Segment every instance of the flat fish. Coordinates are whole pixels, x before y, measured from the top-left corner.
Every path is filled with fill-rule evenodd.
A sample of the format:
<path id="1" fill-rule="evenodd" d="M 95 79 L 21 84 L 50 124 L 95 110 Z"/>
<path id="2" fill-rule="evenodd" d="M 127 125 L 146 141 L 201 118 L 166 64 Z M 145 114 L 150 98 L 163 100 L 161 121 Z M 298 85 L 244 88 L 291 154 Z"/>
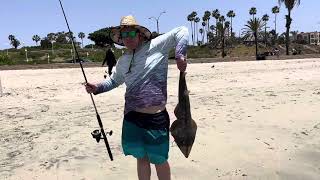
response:
<path id="1" fill-rule="evenodd" d="M 186 158 L 188 158 L 192 148 L 195 138 L 197 129 L 197 125 L 195 121 L 192 119 L 191 114 L 190 108 L 189 93 L 187 86 L 185 77 L 186 73 L 184 72 L 180 72 L 179 87 L 178 94 L 178 98 L 179 102 L 175 108 L 174 113 L 177 118 L 172 124 L 170 128 L 171 135 L 172 135 L 177 145 Z"/>

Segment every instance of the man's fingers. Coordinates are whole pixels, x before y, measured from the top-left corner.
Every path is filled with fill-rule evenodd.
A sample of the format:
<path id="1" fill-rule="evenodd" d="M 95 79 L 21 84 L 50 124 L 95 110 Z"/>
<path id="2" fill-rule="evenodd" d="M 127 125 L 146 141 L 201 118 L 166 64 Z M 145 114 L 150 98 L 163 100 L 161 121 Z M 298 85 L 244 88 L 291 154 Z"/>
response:
<path id="1" fill-rule="evenodd" d="M 185 61 L 179 61 L 177 65 L 178 65 L 178 69 L 182 72 L 184 72 L 185 71 L 187 66 L 187 62 Z"/>
<path id="2" fill-rule="evenodd" d="M 91 87 L 87 86 L 86 87 L 86 91 L 89 93 L 91 93 L 93 89 Z"/>
<path id="3" fill-rule="evenodd" d="M 94 93 L 96 90 L 96 85 L 95 84 L 87 83 L 82 83 L 85 87 L 85 88 L 88 93 Z"/>
<path id="4" fill-rule="evenodd" d="M 92 88 L 96 85 L 89 83 L 85 83 L 83 84 L 87 87 L 91 87 Z"/>

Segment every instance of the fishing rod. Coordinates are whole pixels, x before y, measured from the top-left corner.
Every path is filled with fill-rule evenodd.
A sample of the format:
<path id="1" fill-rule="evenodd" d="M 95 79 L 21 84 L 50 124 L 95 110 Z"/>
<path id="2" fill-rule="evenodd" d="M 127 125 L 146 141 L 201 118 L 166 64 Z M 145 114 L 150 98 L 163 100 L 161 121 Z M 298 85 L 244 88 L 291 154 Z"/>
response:
<path id="1" fill-rule="evenodd" d="M 92 94 L 90 92 L 90 95 L 95 111 L 99 126 L 100 126 L 100 130 L 94 130 L 91 134 L 94 139 L 96 139 L 97 143 L 99 143 L 100 139 L 104 139 L 104 140 L 107 150 L 109 156 L 111 161 L 113 161 L 113 157 L 112 154 L 107 138 L 106 134 L 104 130 L 102 122 L 99 114 L 94 101 Z M 69 25 L 61 0 L 59 0 L 61 8 L 62 11 L 69 31 L 70 38 L 72 42 L 72 45 L 74 49 L 76 54 L 76 59 L 74 60 L 79 61 L 79 62 L 86 84 L 88 83 L 81 61 L 79 54 L 75 45 L 73 34 L 70 29 Z M 110 136 L 112 135 L 112 131 L 108 132 L 107 132 Z"/>

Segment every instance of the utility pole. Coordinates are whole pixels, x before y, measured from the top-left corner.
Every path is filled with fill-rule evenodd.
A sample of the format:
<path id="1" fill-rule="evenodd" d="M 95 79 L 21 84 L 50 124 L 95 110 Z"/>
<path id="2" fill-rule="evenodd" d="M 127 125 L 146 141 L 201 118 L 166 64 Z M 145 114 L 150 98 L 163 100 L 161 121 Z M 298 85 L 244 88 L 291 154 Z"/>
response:
<path id="1" fill-rule="evenodd" d="M 28 62 L 28 50 L 25 48 L 26 61 Z"/>

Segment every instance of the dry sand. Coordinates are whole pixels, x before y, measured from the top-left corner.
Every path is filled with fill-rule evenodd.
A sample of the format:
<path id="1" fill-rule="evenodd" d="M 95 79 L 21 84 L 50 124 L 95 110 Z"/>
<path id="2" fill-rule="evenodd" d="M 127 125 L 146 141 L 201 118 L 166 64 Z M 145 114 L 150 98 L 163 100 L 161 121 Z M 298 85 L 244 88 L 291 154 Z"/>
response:
<path id="1" fill-rule="evenodd" d="M 214 63 L 215 67 L 211 68 L 212 64 L 190 64 L 188 68 L 187 81 L 190 92 L 191 105 L 193 118 L 198 124 L 197 136 L 190 157 L 186 160 L 171 138 L 170 160 L 173 180 L 202 180 L 223 179 L 274 180 L 278 179 L 299 180 L 320 180 L 320 58 L 299 60 Z M 94 97 L 105 127 L 115 133 L 108 139 L 115 159 L 112 163 L 108 158 L 104 144 L 97 144 L 90 134 L 98 125 L 90 98 L 81 84 L 84 81 L 80 69 L 44 69 L 40 70 L 18 70 L 0 71 L 4 95 L 0 100 L 0 179 L 27 180 L 31 179 L 42 180 L 114 180 L 137 179 L 135 158 L 122 156 L 120 141 L 124 99 L 124 85 L 110 92 Z M 172 122 L 174 119 L 173 110 L 177 102 L 178 71 L 174 65 L 170 65 L 168 84 L 168 109 Z M 89 81 L 97 82 L 103 79 L 104 68 L 85 68 Z M 152 179 L 156 179 L 155 170 L 152 166 Z"/>

